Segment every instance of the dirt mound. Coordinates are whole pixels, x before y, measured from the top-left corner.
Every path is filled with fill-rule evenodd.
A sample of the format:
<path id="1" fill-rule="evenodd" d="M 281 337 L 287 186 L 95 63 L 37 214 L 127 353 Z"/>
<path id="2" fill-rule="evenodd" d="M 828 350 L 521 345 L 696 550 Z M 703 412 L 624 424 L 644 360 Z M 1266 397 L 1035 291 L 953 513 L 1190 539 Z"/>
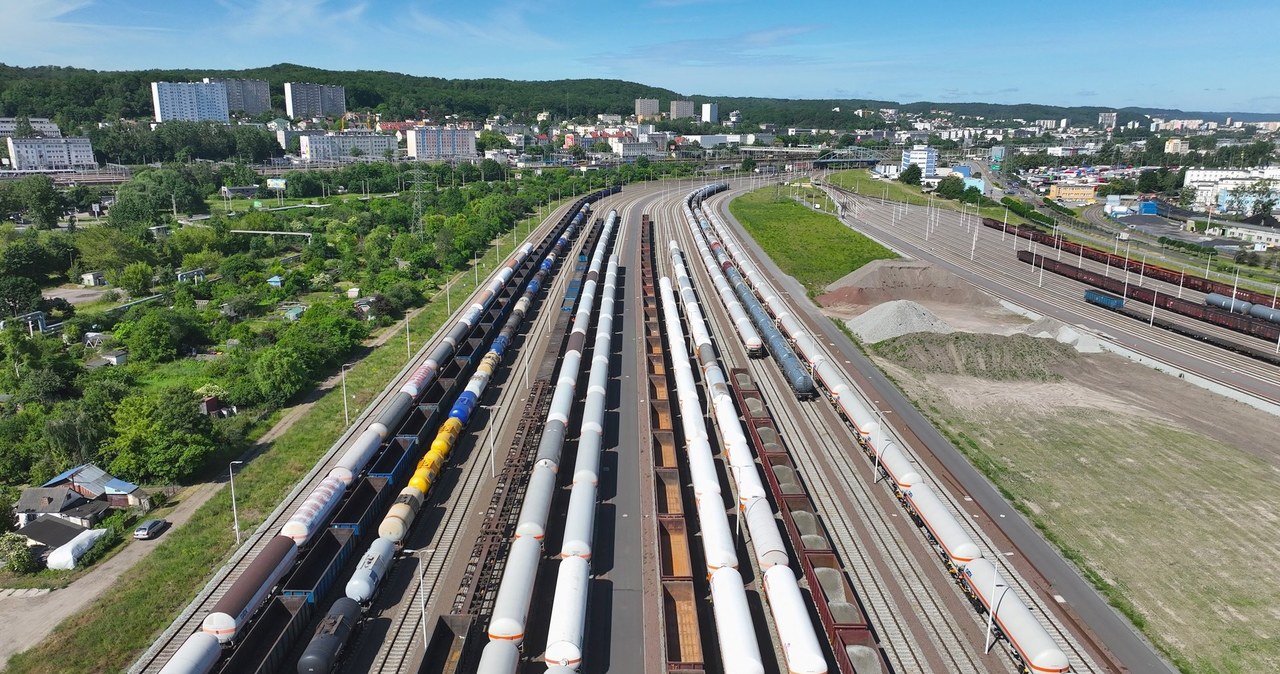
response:
<path id="1" fill-rule="evenodd" d="M 1071 346 L 1047 339 L 1039 339 L 1023 334 L 1007 336 L 958 332 L 949 334 L 916 333 L 908 334 L 876 344 L 873 348 L 876 354 L 916 372 L 966 375 L 1000 381 L 1056 381 L 1062 379 L 1061 370 L 1079 356 Z"/>
<path id="2" fill-rule="evenodd" d="M 952 273 L 924 262 L 907 260 L 877 260 L 867 264 L 826 287 L 826 292 L 815 299 L 823 307 L 858 305 L 872 305 L 898 299 L 979 306 L 994 306 L 998 304 L 993 298 Z"/>
<path id="3" fill-rule="evenodd" d="M 896 300 L 883 303 L 846 322 L 847 327 L 864 343 L 873 344 L 907 334 L 920 332 L 935 333 L 952 333 L 954 329 L 923 306 L 908 300 Z"/>

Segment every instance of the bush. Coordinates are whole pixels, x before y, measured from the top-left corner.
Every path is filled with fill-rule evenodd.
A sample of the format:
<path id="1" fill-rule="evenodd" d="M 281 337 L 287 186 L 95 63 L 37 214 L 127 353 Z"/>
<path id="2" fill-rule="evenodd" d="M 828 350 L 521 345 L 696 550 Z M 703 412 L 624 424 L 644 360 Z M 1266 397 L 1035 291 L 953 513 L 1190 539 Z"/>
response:
<path id="1" fill-rule="evenodd" d="M 27 544 L 27 539 L 19 534 L 10 532 L 0 535 L 0 561 L 14 574 L 29 574 L 39 570 L 39 562 L 32 550 Z"/>

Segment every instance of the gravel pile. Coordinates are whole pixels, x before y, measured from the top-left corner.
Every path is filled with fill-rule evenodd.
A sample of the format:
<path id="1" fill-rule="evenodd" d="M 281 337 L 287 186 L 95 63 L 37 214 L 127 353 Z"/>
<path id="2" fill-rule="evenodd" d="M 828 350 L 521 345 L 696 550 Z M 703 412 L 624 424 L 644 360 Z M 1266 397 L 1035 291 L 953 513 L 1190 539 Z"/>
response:
<path id="1" fill-rule="evenodd" d="M 863 343 L 872 344 L 911 333 L 925 332 L 945 334 L 955 332 L 948 324 L 924 307 L 910 300 L 896 300 L 880 304 L 852 319 L 846 321 L 847 326 Z"/>

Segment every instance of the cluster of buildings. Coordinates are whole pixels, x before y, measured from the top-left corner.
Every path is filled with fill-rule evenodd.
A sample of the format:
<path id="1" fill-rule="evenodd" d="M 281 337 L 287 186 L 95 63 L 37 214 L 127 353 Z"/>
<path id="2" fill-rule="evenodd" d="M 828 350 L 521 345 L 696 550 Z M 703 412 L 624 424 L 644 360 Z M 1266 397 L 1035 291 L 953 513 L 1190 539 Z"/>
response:
<path id="1" fill-rule="evenodd" d="M 268 112 L 272 109 L 269 83 L 264 80 L 244 80 L 205 78 L 200 82 L 152 82 L 151 87 L 155 121 L 159 123 L 175 120 L 229 122 L 233 112 L 251 116 Z M 339 117 L 347 112 L 344 86 L 294 82 L 285 82 L 284 87 L 284 99 L 287 116 L 294 119 L 318 117 Z"/>
<path id="2" fill-rule="evenodd" d="M 98 524 L 113 509 L 139 508 L 146 511 L 150 506 L 148 497 L 138 486 L 114 477 L 95 465 L 85 464 L 68 470 L 37 487 L 24 489 L 13 507 L 19 534 L 27 538 L 29 546 L 51 550 L 63 546 L 82 533 Z"/>
<path id="3" fill-rule="evenodd" d="M 692 100 L 671 100 L 669 104 L 667 119 L 674 120 L 694 118 L 703 123 L 718 124 L 720 120 L 719 105 L 715 102 L 705 102 L 700 107 Z M 634 113 L 637 122 L 652 121 L 662 118 L 659 99 L 651 98 L 636 98 Z M 740 121 L 741 115 L 739 111 L 732 111 L 730 115 L 730 122 Z"/>
<path id="4" fill-rule="evenodd" d="M 25 137 L 16 137 L 20 121 L 16 117 L 0 118 L 0 138 L 4 138 L 8 155 L 9 168 L 20 171 L 43 171 L 89 169 L 97 168 L 90 139 L 86 137 L 64 137 L 57 124 L 46 118 L 30 118 L 24 121 L 30 126 L 31 133 Z"/>
<path id="5" fill-rule="evenodd" d="M 1186 172 L 1183 185 L 1195 191 L 1194 203 L 1207 209 L 1222 212 L 1235 208 L 1246 211 L 1250 210 L 1257 195 L 1242 195 L 1239 199 L 1240 203 L 1232 203 L 1235 198 L 1232 193 L 1238 194 L 1242 188 L 1248 189 L 1262 182 L 1271 186 L 1271 198 L 1280 201 L 1280 167 L 1260 167 L 1245 169 L 1203 169 L 1189 168 Z"/>

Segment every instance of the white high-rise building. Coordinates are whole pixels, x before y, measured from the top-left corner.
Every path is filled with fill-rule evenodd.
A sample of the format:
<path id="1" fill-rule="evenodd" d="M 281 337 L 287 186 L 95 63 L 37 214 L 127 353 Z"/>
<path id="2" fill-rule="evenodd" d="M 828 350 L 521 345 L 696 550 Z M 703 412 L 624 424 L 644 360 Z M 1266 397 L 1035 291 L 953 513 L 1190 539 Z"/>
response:
<path id="1" fill-rule="evenodd" d="M 1104 112 L 1099 114 L 1098 119 L 1098 126 L 1105 129 L 1115 129 L 1117 122 L 1117 112 Z"/>
<path id="2" fill-rule="evenodd" d="M 473 131 L 450 126 L 417 126 L 407 132 L 407 156 L 417 160 L 428 160 L 458 157 L 472 157 L 476 155 L 475 135 Z"/>
<path id="3" fill-rule="evenodd" d="M 30 138 L 22 139 L 7 137 L 6 142 L 11 164 L 15 170 L 43 170 L 97 168 L 90 139 L 85 137 Z"/>
<path id="4" fill-rule="evenodd" d="M 184 82 L 180 83 L 160 82 L 151 82 L 155 120 L 160 123 L 176 120 L 229 122 L 226 87 L 220 82 Z"/>
<path id="5" fill-rule="evenodd" d="M 285 82 L 284 89 L 287 117 L 294 119 L 300 119 L 312 117 L 337 117 L 346 113 L 345 89 L 342 85 L 325 85 L 309 83 Z"/>
<path id="6" fill-rule="evenodd" d="M 658 117 L 660 110 L 658 99 L 646 98 L 637 98 L 635 101 L 635 116 L 638 118 Z"/>
<path id="7" fill-rule="evenodd" d="M 362 158 L 382 161 L 387 151 L 397 149 L 396 137 L 365 131 L 351 131 L 338 134 L 300 136 L 300 154 L 303 161 L 314 162 L 358 160 Z"/>
<path id="8" fill-rule="evenodd" d="M 671 120 L 695 117 L 696 113 L 696 108 L 693 101 L 683 100 L 673 100 L 670 104 L 670 112 L 669 116 Z"/>
<path id="9" fill-rule="evenodd" d="M 718 107 L 718 103 L 702 103 L 701 121 L 704 123 L 714 124 L 718 123 L 719 116 Z"/>
<path id="10" fill-rule="evenodd" d="M 906 170 L 912 163 L 920 166 L 922 178 L 932 178 L 937 176 L 937 150 L 926 145 L 914 145 L 911 150 L 903 150 L 901 159 L 900 170 Z"/>
<path id="11" fill-rule="evenodd" d="M 264 80 L 251 80 L 204 78 L 204 83 L 222 83 L 226 89 L 227 105 L 229 112 L 242 112 L 248 115 L 257 115 L 271 110 L 269 83 Z"/>

